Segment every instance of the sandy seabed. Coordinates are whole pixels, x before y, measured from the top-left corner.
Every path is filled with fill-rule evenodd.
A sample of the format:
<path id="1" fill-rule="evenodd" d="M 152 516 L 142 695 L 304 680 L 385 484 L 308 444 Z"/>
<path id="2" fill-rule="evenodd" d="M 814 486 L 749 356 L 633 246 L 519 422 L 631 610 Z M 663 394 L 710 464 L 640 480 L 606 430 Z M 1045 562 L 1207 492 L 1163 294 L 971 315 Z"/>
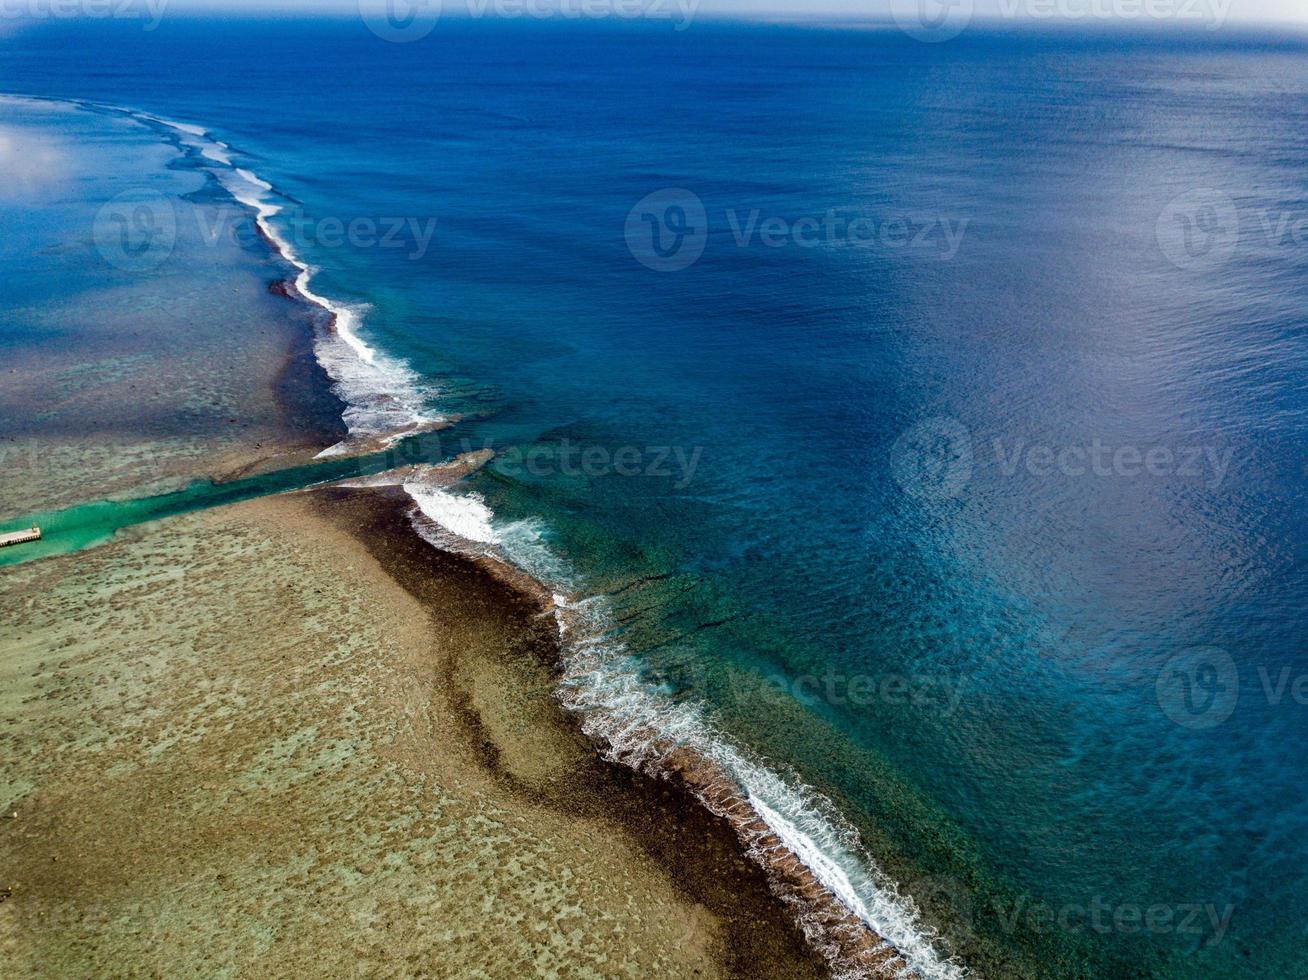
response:
<path id="1" fill-rule="evenodd" d="M 491 977 L 817 977 L 825 972 L 729 829 L 674 786 L 602 762 L 553 698 L 556 631 L 531 600 L 466 560 L 433 549 L 410 530 L 397 490 L 332 490 L 269 498 L 141 527 L 100 548 L 7 569 L 0 598 L 0 956 L 17 976 L 289 975 Z"/>

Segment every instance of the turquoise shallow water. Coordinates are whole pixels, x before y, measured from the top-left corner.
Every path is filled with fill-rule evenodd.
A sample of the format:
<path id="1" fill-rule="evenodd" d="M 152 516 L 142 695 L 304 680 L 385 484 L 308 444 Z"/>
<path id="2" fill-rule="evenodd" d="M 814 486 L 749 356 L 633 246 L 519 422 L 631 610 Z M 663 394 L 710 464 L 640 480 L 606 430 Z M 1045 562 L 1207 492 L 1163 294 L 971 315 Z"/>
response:
<path id="1" fill-rule="evenodd" d="M 37 527 L 43 531 L 41 541 L 0 549 L 0 567 L 74 552 L 109 541 L 115 534 L 132 527 L 204 509 L 341 481 L 374 476 L 421 463 L 437 463 L 450 459 L 437 436 L 406 440 L 402 445 L 370 454 L 328 459 L 321 462 L 279 469 L 245 478 L 224 481 L 196 480 L 180 489 L 152 496 L 92 500 L 64 509 L 26 513 L 22 517 L 0 522 L 0 534 Z"/>
<path id="2" fill-rule="evenodd" d="M 829 798 L 835 810 L 801 828 L 843 866 L 874 917 L 903 917 L 837 826 L 857 828 L 871 862 L 915 897 L 939 947 L 986 976 L 1300 976 L 1307 812 L 1300 752 L 1308 711 L 1293 695 L 1302 659 L 1305 252 L 1292 227 L 1308 210 L 1304 177 L 1308 76 L 1300 42 L 1244 36 L 970 36 L 948 46 L 913 45 L 899 35 L 704 27 L 689 32 L 447 24 L 418 45 L 385 45 L 355 22 L 200 25 L 177 18 L 148 36 L 121 24 L 31 31 L 0 56 L 8 88 L 134 107 L 210 130 L 282 210 L 267 220 L 317 272 L 312 288 L 358 310 L 361 335 L 431 411 L 465 417 L 442 451 L 495 447 L 502 456 L 460 496 L 428 502 L 452 529 L 509 552 L 596 614 L 590 665 L 642 680 L 661 721 L 709 720 L 749 757 Z M 175 498 L 71 516 L 97 528 L 216 498 L 204 485 Z M 131 280 L 144 289 L 204 289 L 204 276 L 180 254 Z M 573 678 L 596 717 L 617 725 L 603 684 Z M 47 343 L 11 316 L 0 333 L 9 347 Z M 357 82 L 328 100 L 315 96 L 324 71 Z M 780 806 L 781 790 L 759 782 L 760 798 Z M 90 42 L 100 54 L 93 69 L 76 56 Z"/>

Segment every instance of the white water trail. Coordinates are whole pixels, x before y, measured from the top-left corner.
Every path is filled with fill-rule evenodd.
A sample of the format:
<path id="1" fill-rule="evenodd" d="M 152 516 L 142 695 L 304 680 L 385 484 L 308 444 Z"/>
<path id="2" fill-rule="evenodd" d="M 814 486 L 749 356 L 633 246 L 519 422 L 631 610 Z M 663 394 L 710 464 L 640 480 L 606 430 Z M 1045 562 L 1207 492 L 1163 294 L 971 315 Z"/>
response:
<path id="1" fill-rule="evenodd" d="M 612 759 L 637 767 L 666 745 L 685 746 L 718 764 L 738 782 L 756 815 L 840 902 L 899 952 L 914 975 L 927 980 L 964 980 L 969 971 L 936 951 L 931 935 L 920 926 L 914 905 L 877 867 L 859 843 L 857 832 L 837 813 L 835 806 L 796 778 L 758 761 L 712 726 L 702 705 L 674 700 L 642 679 L 638 664 L 612 636 L 612 622 L 603 597 L 571 598 L 574 577 L 548 547 L 540 524 L 526 521 L 499 526 L 482 497 L 409 482 L 404 487 L 415 503 L 415 526 L 423 537 L 440 547 L 494 557 L 517 566 L 554 590 L 555 612 L 563 642 L 564 674 L 560 692 L 563 703 L 582 717 L 585 732 L 608 748 Z M 407 364 L 378 353 L 357 333 L 364 310 L 318 294 L 311 286 L 316 270 L 304 262 L 271 220 L 283 211 L 270 183 L 232 162 L 231 149 L 202 128 L 122 107 L 75 103 L 118 112 L 171 129 L 182 143 L 216 166 L 208 168 L 236 200 L 253 211 L 259 228 L 298 272 L 295 285 L 302 295 L 334 318 L 335 331 L 320 333 L 315 353 L 347 407 L 346 420 L 352 436 L 401 435 L 440 421 L 427 414 L 420 380 Z M 344 450 L 344 445 L 325 450 L 323 455 Z"/>
<path id="2" fill-rule="evenodd" d="M 346 406 L 343 415 L 351 439 L 322 451 L 320 457 L 350 452 L 361 441 L 393 442 L 406 435 L 438 426 L 445 420 L 427 408 L 429 392 L 421 377 L 405 362 L 378 352 L 363 339 L 359 332 L 368 307 L 336 300 L 312 288 L 318 270 L 305 261 L 274 220 L 285 208 L 272 185 L 247 168 L 233 163 L 231 147 L 198 126 L 119 106 L 100 106 L 170 130 L 180 142 L 210 164 L 206 168 L 236 201 L 252 211 L 258 228 L 284 259 L 296 269 L 295 286 L 300 295 L 327 315 L 331 328 L 318 330 L 315 340 L 315 356 L 333 382 L 333 391 Z"/>
<path id="3" fill-rule="evenodd" d="M 931 933 L 921 926 L 915 905 L 878 867 L 862 846 L 857 832 L 838 812 L 834 805 L 793 775 L 763 763 L 716 729 L 702 704 L 673 699 L 643 678 L 639 664 L 612 635 L 614 622 L 606 597 L 570 598 L 576 587 L 573 575 L 551 550 L 538 522 L 499 523 L 481 495 L 410 483 L 404 486 L 415 502 L 415 527 L 437 547 L 496 558 L 526 571 L 552 591 L 563 650 L 562 703 L 581 717 L 584 732 L 604 746 L 611 760 L 640 768 L 671 746 L 684 747 L 719 766 L 737 781 L 749 804 L 788 851 L 798 858 L 841 904 L 898 952 L 914 976 L 927 980 L 963 980 L 970 975 L 964 966 L 938 953 Z"/>

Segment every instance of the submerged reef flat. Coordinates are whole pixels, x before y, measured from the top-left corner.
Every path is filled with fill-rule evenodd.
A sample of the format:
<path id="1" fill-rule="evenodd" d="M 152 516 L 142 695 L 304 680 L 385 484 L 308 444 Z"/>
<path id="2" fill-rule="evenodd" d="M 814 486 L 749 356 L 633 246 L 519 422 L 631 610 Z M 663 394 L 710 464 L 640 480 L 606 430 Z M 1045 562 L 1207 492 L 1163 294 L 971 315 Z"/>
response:
<path id="1" fill-rule="evenodd" d="M 283 976 L 310 964 L 320 974 L 655 976 L 821 976 L 823 970 L 730 831 L 677 788 L 602 762 L 552 697 L 557 635 L 533 599 L 460 557 L 439 552 L 412 533 L 398 489 L 322 490 L 254 501 L 135 528 L 102 547 L 9 570 L 0 600 L 0 777 L 0 956 L 24 976 L 237 972 L 246 976 Z"/>
<path id="2" fill-rule="evenodd" d="M 0 139 L 16 159 L 46 160 L 48 165 L 0 193 L 0 220 L 9 232 L 0 244 L 6 286 L 0 301 L 4 358 L 0 386 L 0 520 L 104 497 L 162 492 L 199 477 L 224 477 L 248 470 L 273 457 L 310 456 L 344 436 L 341 408 L 313 354 L 314 312 L 274 289 L 292 271 L 259 242 L 248 215 L 179 149 L 136 120 L 56 102 L 0 97 Z"/>

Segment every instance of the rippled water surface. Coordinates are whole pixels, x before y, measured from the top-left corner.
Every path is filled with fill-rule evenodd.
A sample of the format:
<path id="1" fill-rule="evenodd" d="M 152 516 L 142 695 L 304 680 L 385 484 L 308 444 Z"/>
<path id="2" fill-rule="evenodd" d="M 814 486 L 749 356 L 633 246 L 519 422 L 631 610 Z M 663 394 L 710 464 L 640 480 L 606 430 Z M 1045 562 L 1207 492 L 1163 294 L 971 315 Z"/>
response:
<path id="1" fill-rule="evenodd" d="M 1302 976 L 1306 786 L 1303 628 L 1308 256 L 1308 61 L 1300 43 L 1245 35 L 1064 38 L 970 34 L 946 45 L 919 45 L 898 34 L 699 26 L 690 31 L 444 23 L 420 44 L 386 44 L 357 23 L 201 24 L 175 18 L 148 34 L 131 25 L 51 26 L 11 38 L 0 53 L 5 89 L 130 107 L 202 128 L 270 188 L 275 227 L 316 270 L 313 289 L 358 312 L 360 336 L 380 355 L 411 368 L 428 410 L 465 419 L 445 449 L 495 447 L 502 455 L 444 513 L 521 556 L 550 556 L 536 571 L 603 607 L 602 640 L 665 706 L 692 708 L 766 768 L 829 798 L 835 810 L 804 828 L 854 879 L 872 862 L 914 895 L 941 948 L 987 975 Z M 189 291 L 205 287 L 203 267 L 183 248 L 158 266 Z M 0 330 L 6 348 L 26 343 L 17 313 Z M 832 827 L 857 827 L 866 856 Z M 178 226 L 197 219 L 179 195 Z"/>

